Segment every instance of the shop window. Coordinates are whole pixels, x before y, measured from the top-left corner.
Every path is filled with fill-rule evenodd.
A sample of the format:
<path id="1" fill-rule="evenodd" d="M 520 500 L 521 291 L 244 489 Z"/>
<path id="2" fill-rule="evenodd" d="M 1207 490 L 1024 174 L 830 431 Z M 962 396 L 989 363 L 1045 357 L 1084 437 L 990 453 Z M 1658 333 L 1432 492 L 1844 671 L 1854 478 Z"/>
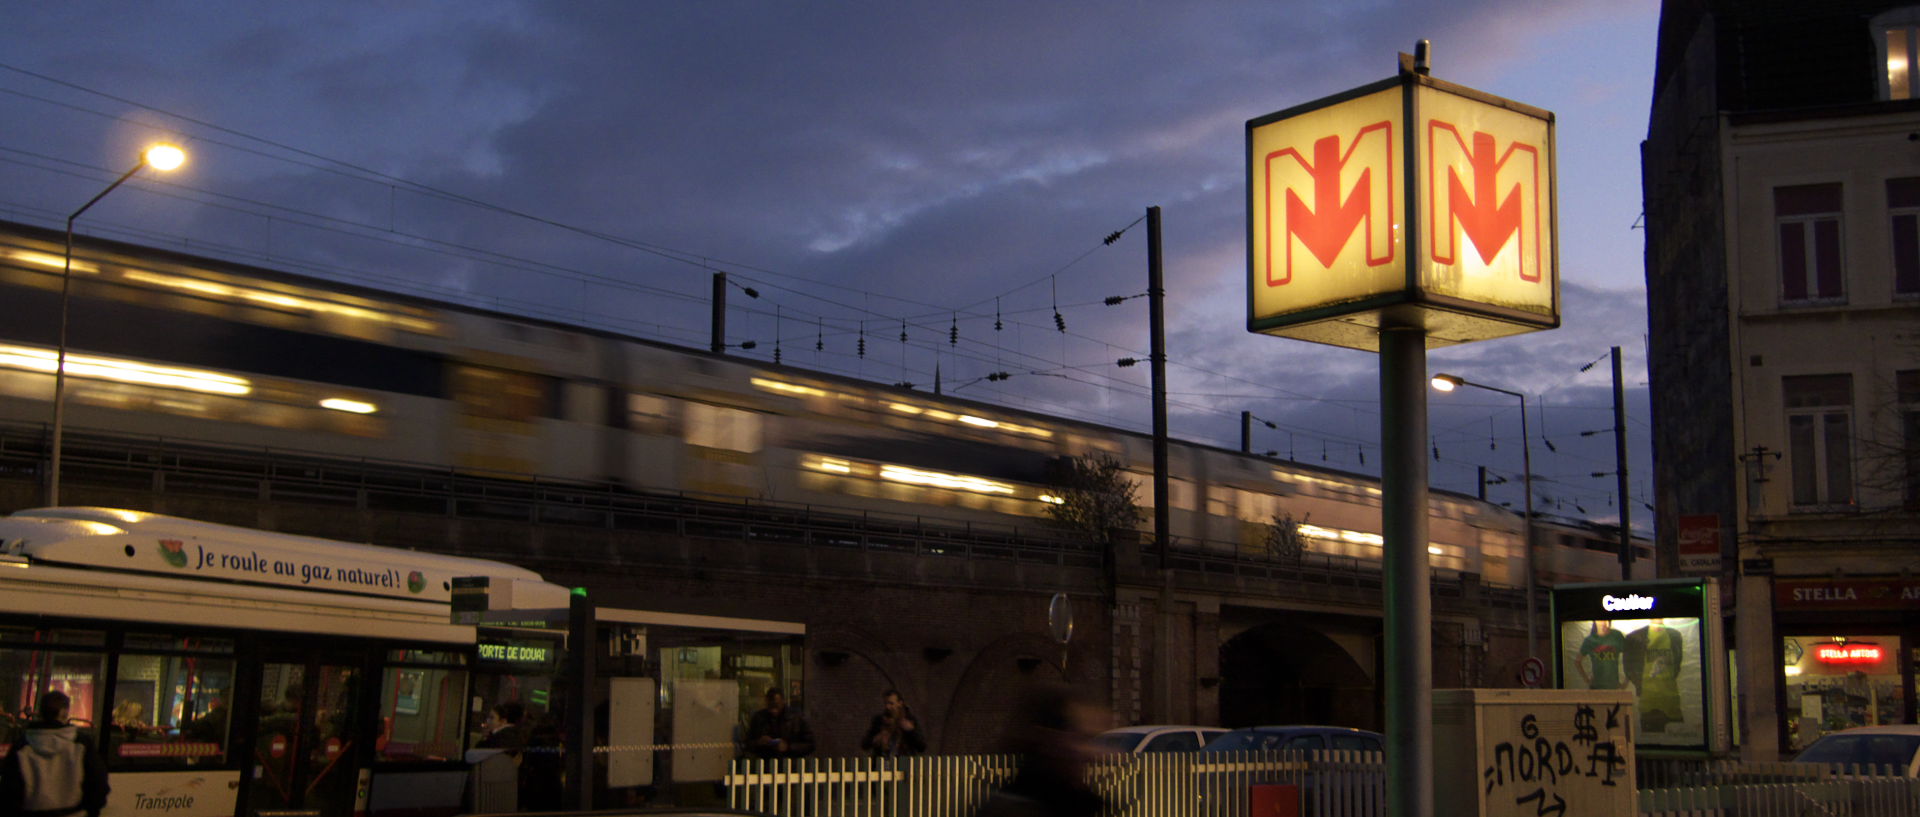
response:
<path id="1" fill-rule="evenodd" d="M 1881 63 L 1885 70 L 1879 75 L 1879 98 L 1887 101 L 1912 99 L 1920 89 L 1920 76 L 1916 76 L 1915 59 L 1920 52 L 1920 7 L 1908 7 L 1887 12 L 1873 19 L 1871 26 L 1874 33 Z"/>
<path id="2" fill-rule="evenodd" d="M 232 658 L 218 655 L 162 655 L 127 653 L 119 658 L 112 690 L 107 756 L 118 766 L 164 767 L 224 764 L 229 738 L 229 716 L 235 665 Z M 231 653 L 231 642 L 221 642 L 227 653 Z"/>
<path id="3" fill-rule="evenodd" d="M 1783 400 L 1786 412 L 1792 504 L 1800 509 L 1851 505 L 1854 500 L 1852 450 L 1852 407 L 1851 374 L 1783 377 Z"/>
<path id="4" fill-rule="evenodd" d="M 380 760 L 390 762 L 440 761 L 459 760 L 468 720 L 466 712 L 467 670 L 442 667 L 405 666 L 387 668 L 384 672 L 381 711 L 381 736 L 377 743 Z"/>
<path id="5" fill-rule="evenodd" d="M 1856 727 L 1904 723 L 1907 717 L 1900 665 L 1901 637 L 1888 635 L 1844 635 L 1836 636 L 1789 636 L 1783 640 L 1785 709 L 1790 746 L 1796 751 L 1807 747 L 1821 736 Z"/>
<path id="6" fill-rule="evenodd" d="M 1781 187 L 1774 190 L 1782 302 L 1786 304 L 1844 303 L 1842 236 L 1841 230 L 1842 186 L 1835 183 Z"/>
<path id="7" fill-rule="evenodd" d="M 1893 291 L 1896 297 L 1909 296 L 1920 296 L 1920 177 L 1887 179 L 1886 189 L 1889 217 L 1891 253 L 1894 276 Z"/>

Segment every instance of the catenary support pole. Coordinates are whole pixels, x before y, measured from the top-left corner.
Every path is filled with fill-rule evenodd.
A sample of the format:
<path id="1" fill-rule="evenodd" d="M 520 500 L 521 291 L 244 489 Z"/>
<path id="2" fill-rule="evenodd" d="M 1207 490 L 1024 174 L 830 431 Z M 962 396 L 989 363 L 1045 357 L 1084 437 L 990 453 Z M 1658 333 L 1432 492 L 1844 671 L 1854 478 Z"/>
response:
<path id="1" fill-rule="evenodd" d="M 1149 279 L 1150 356 L 1152 404 L 1154 522 L 1154 540 L 1158 553 L 1161 588 L 1158 594 L 1157 635 L 1158 648 L 1154 659 L 1157 707 L 1161 722 L 1170 722 L 1175 719 L 1172 696 L 1174 666 L 1172 645 L 1173 615 L 1171 575 L 1168 571 L 1170 546 L 1169 467 L 1163 265 L 1161 213 L 1157 205 L 1147 208 Z"/>
<path id="2" fill-rule="evenodd" d="M 1149 270 L 1148 292 L 1151 341 L 1150 351 L 1152 402 L 1154 523 L 1155 544 L 1159 551 L 1159 567 L 1164 572 L 1168 566 L 1168 551 L 1170 547 L 1169 468 L 1163 273 L 1160 207 L 1147 207 Z"/>
<path id="3" fill-rule="evenodd" d="M 1428 468 L 1424 453 L 1428 427 L 1427 412 L 1426 331 L 1419 327 L 1383 328 L 1380 349 L 1382 418 L 1382 504 L 1384 556 L 1386 715 L 1387 813 L 1399 817 L 1431 817 L 1433 813 L 1430 565 L 1428 559 Z"/>
<path id="4" fill-rule="evenodd" d="M 1622 581 L 1631 580 L 1633 558 L 1631 526 L 1631 497 L 1629 491 L 1629 475 L 1621 347 L 1613 346 L 1610 353 L 1613 384 L 1613 424 L 1616 459 L 1617 505 L 1619 512 L 1620 535 L 1619 556 Z"/>
<path id="5" fill-rule="evenodd" d="M 711 312 L 710 333 L 710 350 L 715 354 L 724 354 L 725 348 L 726 318 L 726 291 L 727 281 L 725 272 L 714 272 L 712 279 Z"/>
<path id="6" fill-rule="evenodd" d="M 1252 423 L 1252 416 L 1250 411 L 1241 411 L 1240 452 L 1248 454 L 1252 453 L 1251 443 Z"/>

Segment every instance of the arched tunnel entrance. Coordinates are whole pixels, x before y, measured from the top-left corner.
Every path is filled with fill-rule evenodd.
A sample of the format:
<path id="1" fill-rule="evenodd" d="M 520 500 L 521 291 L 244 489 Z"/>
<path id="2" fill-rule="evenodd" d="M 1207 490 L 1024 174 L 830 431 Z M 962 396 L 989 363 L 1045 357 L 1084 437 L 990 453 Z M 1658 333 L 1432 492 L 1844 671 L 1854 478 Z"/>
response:
<path id="1" fill-rule="evenodd" d="M 1228 727 L 1293 724 L 1336 725 L 1379 731 L 1381 719 L 1373 677 L 1343 648 L 1322 632 L 1295 624 L 1270 623 L 1254 627 L 1228 640 L 1221 648 L 1220 719 Z"/>

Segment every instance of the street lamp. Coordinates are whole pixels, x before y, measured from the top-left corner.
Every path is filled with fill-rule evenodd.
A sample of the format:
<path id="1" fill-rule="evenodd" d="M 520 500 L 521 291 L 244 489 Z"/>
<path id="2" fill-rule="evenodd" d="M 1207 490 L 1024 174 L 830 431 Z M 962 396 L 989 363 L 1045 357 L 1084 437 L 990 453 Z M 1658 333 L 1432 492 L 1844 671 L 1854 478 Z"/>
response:
<path id="1" fill-rule="evenodd" d="M 139 162 L 69 216 L 66 221 L 65 251 L 62 275 L 58 345 L 56 360 L 54 402 L 48 494 L 48 506 L 59 506 L 64 420 L 64 385 L 68 338 L 69 310 L 73 248 L 73 226 L 78 217 L 146 166 L 163 172 L 175 170 L 185 162 L 186 154 L 180 147 L 166 143 L 155 143 L 142 152 Z"/>
<path id="2" fill-rule="evenodd" d="M 1450 374 L 1435 374 L 1430 381 L 1432 387 L 1439 392 L 1451 392 L 1463 385 L 1516 397 L 1520 400 L 1523 462 L 1523 486 L 1525 525 L 1523 529 L 1526 570 L 1525 594 L 1527 609 L 1528 648 L 1531 656 L 1539 654 L 1535 588 L 1536 580 L 1534 560 L 1533 514 L 1531 480 L 1530 447 L 1525 394 L 1470 381 Z"/>

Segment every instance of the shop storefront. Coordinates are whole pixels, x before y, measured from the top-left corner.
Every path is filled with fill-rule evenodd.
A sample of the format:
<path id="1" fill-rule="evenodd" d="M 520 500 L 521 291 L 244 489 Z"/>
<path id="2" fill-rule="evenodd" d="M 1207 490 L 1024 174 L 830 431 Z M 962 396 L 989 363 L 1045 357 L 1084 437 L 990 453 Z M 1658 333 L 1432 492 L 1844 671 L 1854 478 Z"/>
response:
<path id="1" fill-rule="evenodd" d="M 1795 753 L 1823 734 L 1854 727 L 1915 722 L 1915 664 L 1920 655 L 1920 579 L 1874 578 L 1794 578 L 1774 579 L 1774 612 L 1779 641 L 1779 708 L 1786 748 Z"/>

